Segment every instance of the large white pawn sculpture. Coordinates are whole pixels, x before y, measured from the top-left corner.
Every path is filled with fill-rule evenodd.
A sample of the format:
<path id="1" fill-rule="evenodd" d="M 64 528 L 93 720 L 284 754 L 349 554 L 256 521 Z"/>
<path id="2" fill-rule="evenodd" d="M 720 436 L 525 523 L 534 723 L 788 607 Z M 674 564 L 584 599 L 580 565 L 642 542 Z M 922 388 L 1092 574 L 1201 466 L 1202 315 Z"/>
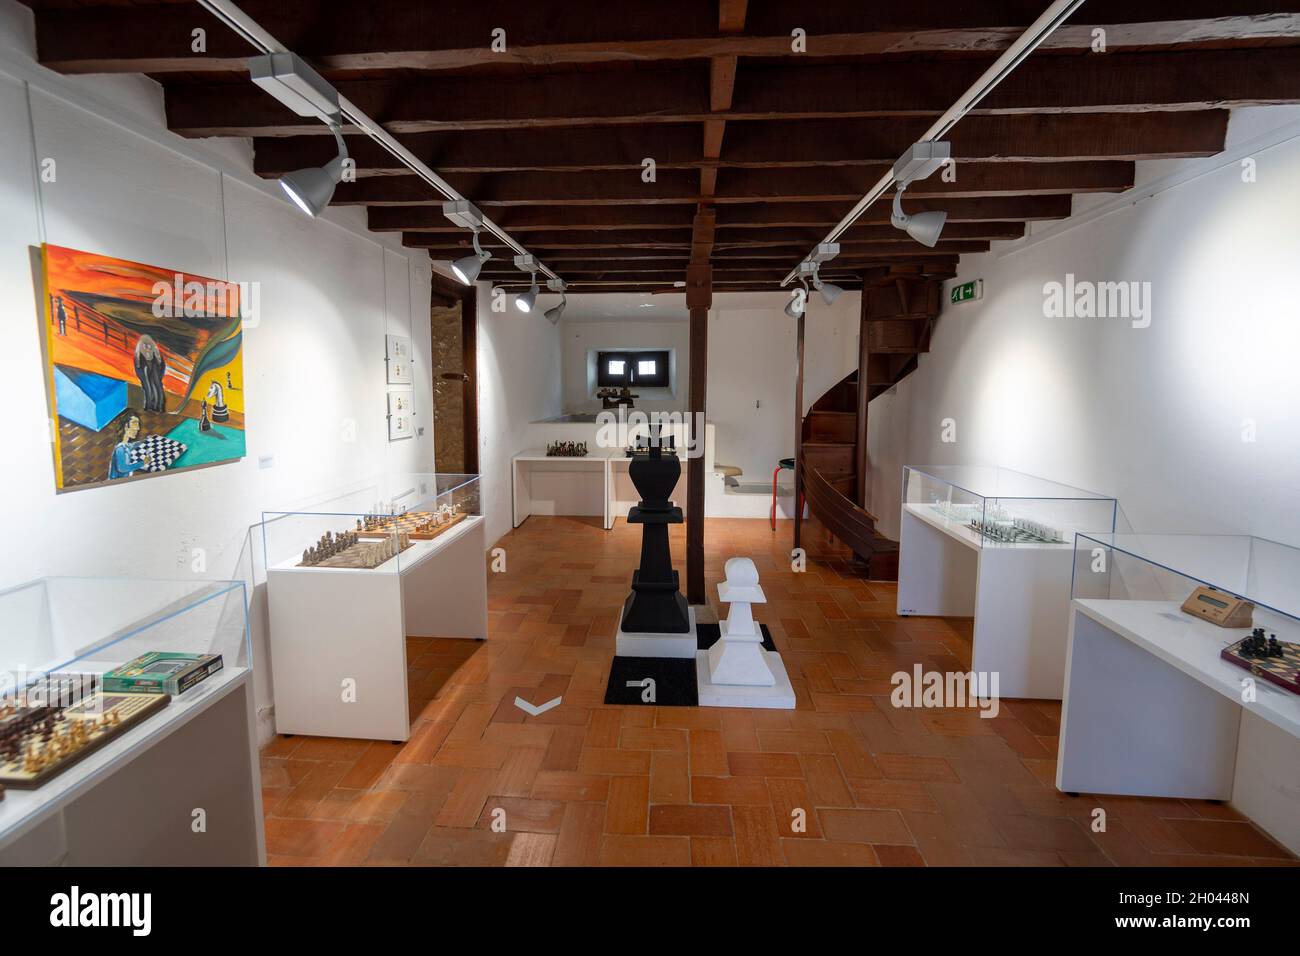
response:
<path id="1" fill-rule="evenodd" d="M 726 580 L 719 585 L 719 599 L 730 604 L 728 617 L 720 623 L 721 639 L 708 650 L 711 682 L 716 684 L 770 686 L 776 681 L 766 661 L 762 647 L 762 633 L 752 616 L 752 604 L 767 602 L 759 583 L 758 571 L 750 558 L 737 557 L 727 560 L 725 567 Z"/>
<path id="2" fill-rule="evenodd" d="M 702 706 L 714 706 L 795 709 L 795 694 L 779 654 L 763 650 L 761 628 L 752 618 L 752 604 L 766 602 L 755 565 L 751 558 L 730 558 L 725 565 L 726 580 L 719 585 L 719 599 L 730 606 L 728 617 L 719 624 L 720 639 L 706 651 L 697 652 L 697 678 L 699 702 Z"/>

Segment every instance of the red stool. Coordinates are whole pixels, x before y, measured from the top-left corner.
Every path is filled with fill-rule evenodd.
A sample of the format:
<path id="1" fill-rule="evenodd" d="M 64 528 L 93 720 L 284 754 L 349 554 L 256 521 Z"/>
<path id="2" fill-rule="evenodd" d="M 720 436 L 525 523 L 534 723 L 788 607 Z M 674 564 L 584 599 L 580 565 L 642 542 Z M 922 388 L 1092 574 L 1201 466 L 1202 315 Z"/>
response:
<path id="1" fill-rule="evenodd" d="M 776 531 L 776 514 L 778 494 L 778 481 L 780 470 L 794 470 L 794 458 L 784 458 L 779 461 L 778 467 L 774 470 L 773 477 L 773 487 L 772 500 L 770 512 L 770 522 L 772 531 Z"/>

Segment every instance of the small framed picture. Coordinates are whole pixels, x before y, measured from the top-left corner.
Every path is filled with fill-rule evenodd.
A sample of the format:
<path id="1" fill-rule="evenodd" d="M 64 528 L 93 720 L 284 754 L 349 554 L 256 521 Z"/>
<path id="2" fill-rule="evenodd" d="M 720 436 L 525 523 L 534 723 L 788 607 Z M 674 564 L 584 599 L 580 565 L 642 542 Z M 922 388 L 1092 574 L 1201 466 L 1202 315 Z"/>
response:
<path id="1" fill-rule="evenodd" d="M 388 424 L 390 441 L 410 438 L 414 436 L 413 419 L 414 410 L 413 403 L 413 389 L 402 389 L 387 393 L 388 407 Z"/>
<path id="2" fill-rule="evenodd" d="M 392 335 L 386 335 L 386 348 L 387 384 L 411 384 L 413 380 L 413 374 L 411 362 L 411 340 L 407 337 Z"/>

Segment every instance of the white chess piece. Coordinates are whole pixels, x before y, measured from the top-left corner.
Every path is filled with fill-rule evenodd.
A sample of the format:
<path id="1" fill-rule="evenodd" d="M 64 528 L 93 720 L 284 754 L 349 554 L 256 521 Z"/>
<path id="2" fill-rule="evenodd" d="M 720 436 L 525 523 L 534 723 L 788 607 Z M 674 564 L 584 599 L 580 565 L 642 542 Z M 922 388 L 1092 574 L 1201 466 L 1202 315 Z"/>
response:
<path id="1" fill-rule="evenodd" d="M 730 604 L 728 618 L 720 623 L 721 638 L 708 651 L 709 678 L 713 684 L 754 686 L 774 686 L 776 680 L 762 649 L 762 631 L 753 620 L 751 606 L 755 603 L 766 603 L 754 562 L 750 558 L 738 557 L 727 560 L 725 567 L 726 580 L 719 585 L 719 599 Z"/>

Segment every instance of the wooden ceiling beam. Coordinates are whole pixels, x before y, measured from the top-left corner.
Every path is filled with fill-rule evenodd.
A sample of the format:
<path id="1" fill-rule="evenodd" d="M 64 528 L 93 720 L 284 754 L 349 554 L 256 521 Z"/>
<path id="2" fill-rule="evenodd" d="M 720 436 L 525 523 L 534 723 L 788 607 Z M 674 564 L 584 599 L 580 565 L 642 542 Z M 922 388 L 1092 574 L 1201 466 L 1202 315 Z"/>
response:
<path id="1" fill-rule="evenodd" d="M 689 208 L 671 204 L 625 207 L 579 205 L 536 207 L 503 207 L 494 214 L 493 220 L 510 232 L 621 232 L 641 229 L 668 232 L 691 229 L 694 213 Z M 948 228 L 969 224 L 979 228 L 996 228 L 1024 222 L 1064 219 L 1072 213 L 1072 203 L 1069 195 L 1010 197 L 921 199 L 909 195 L 908 209 L 919 212 L 941 209 L 948 213 Z M 795 202 L 728 203 L 717 207 L 719 229 L 764 229 L 802 227 L 823 228 L 839 220 L 854 204 L 856 199 L 833 203 Z M 368 227 L 375 232 L 394 231 L 441 233 L 463 238 L 465 230 L 450 223 L 437 206 L 369 207 Z M 878 203 L 869 208 L 853 229 L 868 229 L 888 225 L 891 213 L 886 203 Z M 1000 234 L 967 238 L 1008 238 Z"/>
<path id="2" fill-rule="evenodd" d="M 837 0 L 792 9 L 780 4 L 751 13 L 741 36 L 727 30 L 727 2 L 720 17 L 699 0 L 622 0 L 614 17 L 606 0 L 570 0 L 559 22 L 549 4 L 512 5 L 508 11 L 493 3 L 460 3 L 433 8 L 403 0 L 372 0 L 361 21 L 347 5 L 311 4 L 309 16 L 300 5 L 273 0 L 241 0 L 240 7 L 282 42 L 327 72 L 442 71 L 508 64 L 527 66 L 704 59 L 718 56 L 771 57 L 790 56 L 790 28 L 795 21 L 808 33 L 807 58 L 930 53 L 950 54 L 997 53 L 1006 48 L 1043 11 L 1040 0 L 955 5 L 947 0 L 914 0 L 895 9 Z M 33 2 L 41 63 L 64 72 L 195 73 L 238 70 L 253 51 L 224 25 L 194 4 L 93 4 L 66 6 Z M 1109 50 L 1265 45 L 1300 35 L 1300 18 L 1288 4 L 1243 0 L 1200 0 L 1173 4 L 1163 0 L 1092 0 L 1043 45 L 1046 51 L 1083 52 L 1091 48 L 1093 25 L 1106 25 Z M 206 28 L 209 46 L 203 55 L 191 54 L 192 29 Z M 506 49 L 493 51 L 488 41 L 497 26 L 507 30 Z"/>
<path id="3" fill-rule="evenodd" d="M 339 92 L 395 134 L 479 129 L 664 124 L 723 119 L 728 121 L 937 116 L 949 107 L 989 64 L 985 57 L 928 61 L 846 63 L 748 64 L 737 75 L 731 109 L 716 113 L 711 110 L 708 67 L 694 64 L 622 72 L 524 75 L 429 76 L 338 81 Z M 1069 58 L 1030 57 L 1001 84 L 972 115 L 1212 109 L 1226 105 L 1300 104 L 1300 46 L 1258 50 L 1088 55 Z M 172 130 L 187 136 L 329 135 L 315 119 L 297 117 L 251 83 L 236 77 L 231 82 L 165 83 L 167 121 Z"/>
<path id="4" fill-rule="evenodd" d="M 653 156 L 659 169 L 748 168 L 889 164 L 922 135 L 931 121 L 919 118 L 842 120 L 818 120 L 735 124 L 722 151 L 723 120 L 705 120 L 703 136 L 695 126 L 615 127 L 563 130 L 477 131 L 404 135 L 403 144 L 425 163 L 445 174 L 532 171 L 640 171 L 644 157 Z M 1094 113 L 968 117 L 948 136 L 959 162 L 1048 162 L 1100 159 L 1138 160 L 1206 156 L 1222 151 L 1229 113 L 1226 109 L 1132 114 Z M 258 137 L 254 142 L 254 171 L 268 177 L 328 162 L 337 153 L 333 140 L 316 136 Z M 409 175 L 409 171 L 367 136 L 348 136 L 349 155 L 356 161 L 358 176 Z"/>
<path id="5" fill-rule="evenodd" d="M 690 171 L 660 171 L 655 182 L 646 183 L 636 174 L 620 172 L 567 173 L 525 173 L 445 176 L 450 184 L 481 207 L 566 205 L 697 204 L 701 198 L 698 181 Z M 1023 196 L 1123 191 L 1133 185 L 1135 164 L 1126 162 L 1075 162 L 1043 164 L 958 164 L 955 182 L 936 175 L 909 188 L 908 198 Z M 789 202 L 794 201 L 834 202 L 861 198 L 888 167 L 854 167 L 730 170 L 711 199 L 719 203 Z M 338 185 L 332 202 L 337 205 L 441 205 L 441 199 L 417 176 L 368 178 Z"/>

